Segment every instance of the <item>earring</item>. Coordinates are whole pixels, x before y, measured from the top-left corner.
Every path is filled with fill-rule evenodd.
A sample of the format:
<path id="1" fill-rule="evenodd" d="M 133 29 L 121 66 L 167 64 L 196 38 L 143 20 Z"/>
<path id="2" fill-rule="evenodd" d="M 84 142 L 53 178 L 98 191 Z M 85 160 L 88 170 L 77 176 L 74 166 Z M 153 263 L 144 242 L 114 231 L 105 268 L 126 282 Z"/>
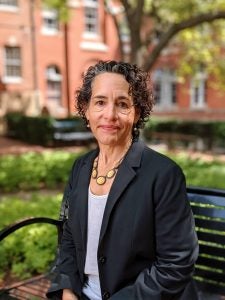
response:
<path id="1" fill-rule="evenodd" d="M 86 127 L 89 128 L 90 128 L 89 120 L 87 120 L 87 122 Z"/>
<path id="2" fill-rule="evenodd" d="M 135 132 L 138 130 L 135 124 L 134 129 Z"/>

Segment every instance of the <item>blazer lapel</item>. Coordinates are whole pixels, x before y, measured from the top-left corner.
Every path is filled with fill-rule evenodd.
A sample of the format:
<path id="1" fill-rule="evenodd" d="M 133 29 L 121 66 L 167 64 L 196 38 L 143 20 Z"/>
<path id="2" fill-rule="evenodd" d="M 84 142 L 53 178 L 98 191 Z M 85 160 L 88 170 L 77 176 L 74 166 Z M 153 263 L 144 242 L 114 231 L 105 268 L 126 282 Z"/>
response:
<path id="1" fill-rule="evenodd" d="M 134 142 L 131 147 L 119 168 L 117 174 L 110 191 L 104 213 L 101 229 L 99 243 L 100 243 L 106 231 L 111 212 L 114 206 L 117 202 L 119 200 L 120 196 L 134 177 L 136 176 L 136 172 L 135 168 L 139 167 L 140 165 L 142 153 L 144 148 L 144 144 L 141 142 Z"/>

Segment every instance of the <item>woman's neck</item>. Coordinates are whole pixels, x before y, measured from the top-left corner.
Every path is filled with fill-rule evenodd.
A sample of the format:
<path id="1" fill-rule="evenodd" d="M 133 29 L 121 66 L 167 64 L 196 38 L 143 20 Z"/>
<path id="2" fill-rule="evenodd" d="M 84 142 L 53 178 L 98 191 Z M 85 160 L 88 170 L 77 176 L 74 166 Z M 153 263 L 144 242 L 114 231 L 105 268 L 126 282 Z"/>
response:
<path id="1" fill-rule="evenodd" d="M 109 145 L 100 145 L 99 148 L 100 149 L 98 158 L 99 162 L 100 163 L 104 165 L 112 165 L 118 162 L 124 157 L 131 145 L 131 141 L 128 141 L 122 145 L 113 146 Z"/>

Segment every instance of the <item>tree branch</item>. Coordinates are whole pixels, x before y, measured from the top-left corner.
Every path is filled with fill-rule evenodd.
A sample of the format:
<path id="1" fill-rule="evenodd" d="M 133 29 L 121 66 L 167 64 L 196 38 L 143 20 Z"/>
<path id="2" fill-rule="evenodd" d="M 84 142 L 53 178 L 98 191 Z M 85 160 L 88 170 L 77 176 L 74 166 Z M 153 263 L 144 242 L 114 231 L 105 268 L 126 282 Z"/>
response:
<path id="1" fill-rule="evenodd" d="M 113 20 L 114 24 L 116 28 L 117 33 L 118 33 L 119 49 L 121 56 L 121 60 L 123 61 L 125 56 L 124 52 L 123 43 L 121 35 L 120 27 L 118 23 L 117 19 L 115 15 L 111 14 L 111 16 Z"/>
<path id="2" fill-rule="evenodd" d="M 141 46 L 141 34 L 140 36 L 141 31 L 141 27 L 144 9 L 144 0 L 138 0 L 137 4 L 136 6 L 132 8 L 130 6 L 130 13 L 127 12 L 126 7 L 125 8 L 125 12 L 128 24 L 129 24 L 131 40 L 130 43 L 131 43 L 131 47 L 130 60 L 135 62 L 136 60 L 136 54 L 138 50 Z M 128 2 L 125 0 L 121 0 L 124 5 L 124 2 Z"/>
<path id="3" fill-rule="evenodd" d="M 171 25 L 171 26 L 168 31 L 161 35 L 159 42 L 154 48 L 148 58 L 145 62 L 143 68 L 148 71 L 152 68 L 155 63 L 161 52 L 167 45 L 176 34 L 185 29 L 194 27 L 201 24 L 206 22 L 209 23 L 219 19 L 225 19 L 225 11 L 221 11 L 217 12 L 213 12 L 205 14 L 198 15 L 189 19 L 183 21 L 179 23 Z"/>

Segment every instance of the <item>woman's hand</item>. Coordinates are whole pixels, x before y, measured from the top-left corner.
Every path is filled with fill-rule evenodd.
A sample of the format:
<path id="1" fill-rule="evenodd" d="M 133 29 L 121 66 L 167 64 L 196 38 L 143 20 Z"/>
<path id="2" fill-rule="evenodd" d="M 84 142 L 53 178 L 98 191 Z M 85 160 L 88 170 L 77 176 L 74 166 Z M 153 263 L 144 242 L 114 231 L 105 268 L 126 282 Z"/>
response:
<path id="1" fill-rule="evenodd" d="M 78 300 L 78 297 L 74 294 L 72 290 L 68 289 L 63 289 L 62 300 Z"/>

